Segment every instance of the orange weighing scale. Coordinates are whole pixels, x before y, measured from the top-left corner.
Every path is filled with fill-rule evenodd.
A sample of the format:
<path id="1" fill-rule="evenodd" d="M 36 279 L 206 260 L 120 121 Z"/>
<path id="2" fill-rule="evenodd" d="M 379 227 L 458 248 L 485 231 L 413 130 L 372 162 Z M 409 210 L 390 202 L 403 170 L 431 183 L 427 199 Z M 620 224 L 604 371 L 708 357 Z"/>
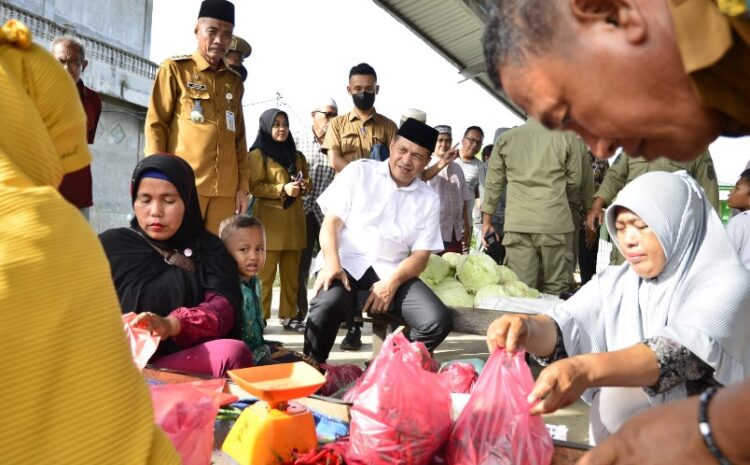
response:
<path id="1" fill-rule="evenodd" d="M 317 391 L 326 381 L 324 376 L 317 370 L 305 362 L 290 363 L 264 366 L 227 371 L 232 380 L 244 390 L 260 399 L 260 401 L 245 409 L 232 428 L 222 446 L 222 450 L 229 455 L 240 465 L 276 465 L 283 461 L 291 459 L 293 451 L 307 452 L 316 448 L 317 442 L 314 419 L 312 413 L 300 404 L 290 401 L 297 398 L 306 397 Z"/>

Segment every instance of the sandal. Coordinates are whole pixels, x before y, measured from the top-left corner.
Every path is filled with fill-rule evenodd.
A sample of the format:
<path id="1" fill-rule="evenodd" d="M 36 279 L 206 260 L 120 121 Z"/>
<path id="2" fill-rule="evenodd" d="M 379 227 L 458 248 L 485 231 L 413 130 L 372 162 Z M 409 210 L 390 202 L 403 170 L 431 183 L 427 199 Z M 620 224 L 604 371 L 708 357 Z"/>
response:
<path id="1" fill-rule="evenodd" d="M 285 330 L 303 333 L 305 332 L 305 322 L 295 317 L 288 319 L 284 319 L 283 325 L 282 325 Z"/>

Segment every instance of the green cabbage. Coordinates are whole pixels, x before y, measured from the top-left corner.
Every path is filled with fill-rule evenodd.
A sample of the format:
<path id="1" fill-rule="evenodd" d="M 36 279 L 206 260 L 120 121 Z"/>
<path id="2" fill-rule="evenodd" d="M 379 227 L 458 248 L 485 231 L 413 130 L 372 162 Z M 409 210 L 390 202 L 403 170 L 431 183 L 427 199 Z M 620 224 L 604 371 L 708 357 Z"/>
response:
<path id="1" fill-rule="evenodd" d="M 466 259 L 468 255 L 463 255 L 458 253 L 452 252 L 446 252 L 442 257 L 452 268 L 457 269 Z"/>
<path id="2" fill-rule="evenodd" d="M 456 278 L 448 277 L 437 285 L 433 287 L 435 291 L 439 290 L 443 291 L 459 289 L 465 291 L 464 287 Z"/>
<path id="3" fill-rule="evenodd" d="M 503 284 L 513 281 L 518 281 L 518 277 L 515 272 L 513 272 L 508 266 L 499 265 L 500 277 L 498 283 Z"/>
<path id="4" fill-rule="evenodd" d="M 541 296 L 541 294 L 537 289 L 533 288 L 529 288 L 526 297 L 533 298 L 540 298 Z"/>
<path id="5" fill-rule="evenodd" d="M 512 281 L 505 284 L 504 287 L 509 296 L 516 297 L 526 297 L 530 291 L 530 288 L 524 283 L 520 281 Z"/>
<path id="6" fill-rule="evenodd" d="M 500 273 L 499 267 L 492 258 L 482 252 L 478 254 L 469 255 L 459 267 L 457 271 L 457 277 L 469 292 L 475 292 L 486 286 L 499 283 Z"/>
<path id="7" fill-rule="evenodd" d="M 492 297 L 505 297 L 509 296 L 504 286 L 499 284 L 493 284 L 484 287 L 478 290 L 474 299 L 474 307 L 479 308 L 482 302 L 486 299 Z"/>
<path id="8" fill-rule="evenodd" d="M 445 305 L 455 307 L 472 307 L 474 301 L 472 297 L 461 287 L 459 282 L 458 287 L 454 286 L 435 287 L 435 293 L 437 296 Z"/>
<path id="9" fill-rule="evenodd" d="M 437 255 L 431 254 L 427 265 L 424 271 L 419 276 L 420 279 L 425 282 L 431 287 L 433 287 L 444 280 L 450 273 L 450 266 L 447 262 Z"/>

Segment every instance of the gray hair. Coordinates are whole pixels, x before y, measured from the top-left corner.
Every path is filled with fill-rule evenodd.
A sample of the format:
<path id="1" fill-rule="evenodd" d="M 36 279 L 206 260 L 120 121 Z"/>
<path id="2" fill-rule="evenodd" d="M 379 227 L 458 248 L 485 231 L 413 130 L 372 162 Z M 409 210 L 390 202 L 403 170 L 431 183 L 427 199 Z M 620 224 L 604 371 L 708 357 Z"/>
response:
<path id="1" fill-rule="evenodd" d="M 499 90 L 502 86 L 497 68 L 501 65 L 508 64 L 517 65 L 522 64 L 526 55 L 535 54 L 549 50 L 551 45 L 559 35 L 559 30 L 566 27 L 560 17 L 560 2 L 556 0 L 490 0 L 491 8 L 489 15 L 489 20 L 485 29 L 483 38 L 484 52 L 487 71 L 493 83 Z"/>
<path id="2" fill-rule="evenodd" d="M 241 228 L 245 228 L 258 227 L 265 233 L 264 227 L 261 221 L 257 219 L 257 218 L 247 214 L 237 214 L 225 219 L 220 223 L 219 230 L 219 236 L 222 241 L 226 241 L 232 233 Z"/>
<path id="3" fill-rule="evenodd" d="M 82 62 L 85 60 L 85 50 L 83 44 L 77 39 L 71 36 L 62 36 L 56 38 L 52 41 L 50 45 L 50 49 L 52 49 L 58 44 L 62 44 L 77 49 L 79 55 Z"/>

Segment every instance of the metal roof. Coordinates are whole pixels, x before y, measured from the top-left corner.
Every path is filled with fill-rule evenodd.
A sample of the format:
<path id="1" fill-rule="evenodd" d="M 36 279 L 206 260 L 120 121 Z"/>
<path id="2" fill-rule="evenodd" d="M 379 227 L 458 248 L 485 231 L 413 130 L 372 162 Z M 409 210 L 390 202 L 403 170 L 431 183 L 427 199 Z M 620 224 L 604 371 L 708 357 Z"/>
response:
<path id="1" fill-rule="evenodd" d="M 459 69 L 459 74 L 465 79 L 471 79 L 496 98 L 511 111 L 523 119 L 527 118 L 522 110 L 507 98 L 504 93 L 493 86 L 486 72 L 481 39 L 484 26 L 487 20 L 487 0 L 373 0 L 375 4 L 381 7 L 429 45 L 449 62 Z"/>

